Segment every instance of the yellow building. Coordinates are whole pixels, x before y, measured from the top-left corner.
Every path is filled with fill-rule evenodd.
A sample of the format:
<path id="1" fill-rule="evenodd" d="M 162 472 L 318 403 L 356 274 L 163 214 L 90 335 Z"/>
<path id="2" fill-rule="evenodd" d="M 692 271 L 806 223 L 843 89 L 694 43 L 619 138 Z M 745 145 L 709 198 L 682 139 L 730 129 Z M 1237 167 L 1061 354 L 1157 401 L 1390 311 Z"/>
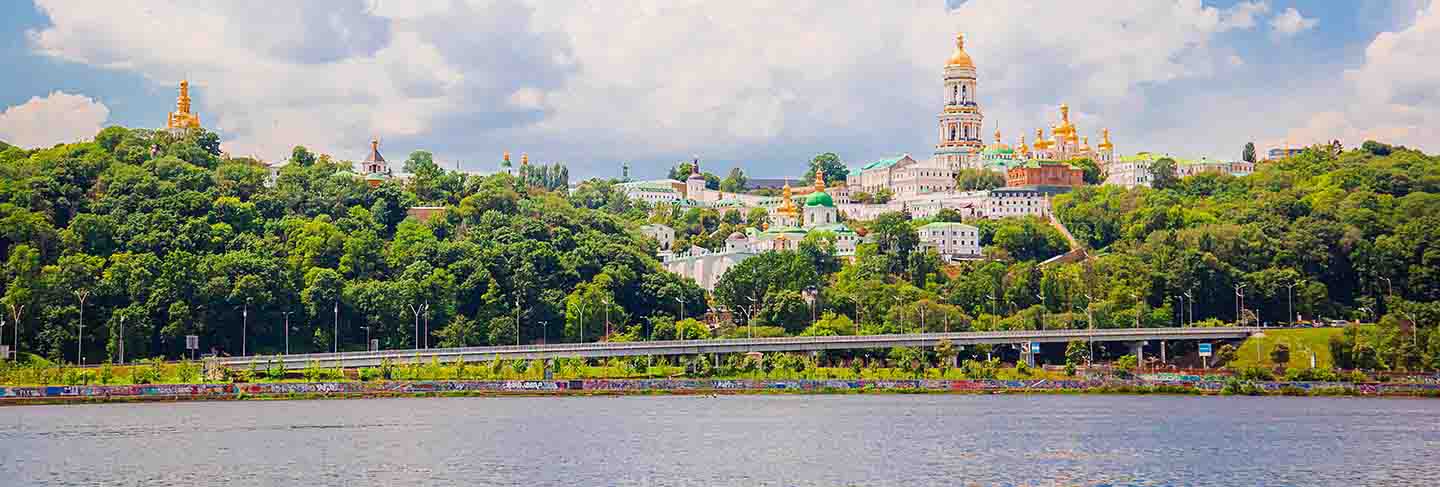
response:
<path id="1" fill-rule="evenodd" d="M 201 127 L 200 119 L 198 115 L 191 112 L 191 99 L 189 95 L 189 88 L 188 81 L 182 80 L 180 84 L 179 93 L 176 106 L 176 111 L 169 113 L 166 126 L 167 129 L 175 130 L 196 129 Z"/>

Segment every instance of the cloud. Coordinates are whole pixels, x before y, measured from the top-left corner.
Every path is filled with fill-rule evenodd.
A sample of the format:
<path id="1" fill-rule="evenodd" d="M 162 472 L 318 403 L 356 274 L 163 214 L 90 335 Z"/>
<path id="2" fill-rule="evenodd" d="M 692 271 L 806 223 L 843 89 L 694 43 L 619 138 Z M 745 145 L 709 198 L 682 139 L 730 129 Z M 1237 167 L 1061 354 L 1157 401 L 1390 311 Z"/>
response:
<path id="1" fill-rule="evenodd" d="M 1440 137 L 1440 72 L 1434 68 L 1440 64 L 1440 54 L 1434 47 L 1440 45 L 1440 1 L 1416 12 L 1411 23 L 1403 29 L 1378 34 L 1366 47 L 1364 64 L 1344 73 L 1345 84 L 1339 93 L 1328 98 L 1339 108 L 1310 115 L 1301 125 L 1287 131 L 1286 137 L 1300 143 L 1338 139 L 1348 145 L 1357 145 L 1366 138 L 1433 150 Z"/>
<path id="2" fill-rule="evenodd" d="M 954 33 L 963 31 L 980 71 L 980 92 L 988 126 L 1005 127 L 1007 139 L 1052 121 L 1054 106 L 1069 101 L 1087 134 L 1108 126 L 1133 147 L 1141 134 L 1160 133 L 1144 115 L 1167 95 L 1153 93 L 1175 83 L 1210 79 L 1234 63 L 1234 53 L 1215 46 L 1224 34 L 1254 28 L 1269 10 L 1267 2 L 1242 2 L 1223 9 L 1192 0 L 1135 2 L 1126 0 L 1012 2 L 999 0 L 889 2 L 884 9 L 862 1 L 659 0 L 622 3 L 501 0 L 293 2 L 260 8 L 221 0 L 159 2 L 150 0 L 35 0 L 52 24 L 29 33 L 34 50 L 59 59 L 141 74 L 167 89 L 183 77 L 191 80 L 203 118 L 223 134 L 228 152 L 281 158 L 296 143 L 345 157 L 361 157 L 372 134 L 401 149 L 425 147 L 446 158 L 491 162 L 504 150 L 527 151 L 539 160 L 567 160 L 577 176 L 605 171 L 620 160 L 652 162 L 642 173 L 659 173 L 658 164 L 697 153 L 708 159 L 750 166 L 765 174 L 790 172 L 816 151 L 836 151 L 853 161 L 901 151 L 927 155 L 933 143 L 943 63 L 953 48 Z M 1145 142 L 1194 141 L 1193 133 Z"/>
<path id="3" fill-rule="evenodd" d="M 1270 25 L 1276 33 L 1287 36 L 1292 36 L 1297 34 L 1314 28 L 1319 23 L 1318 19 L 1305 17 L 1296 9 L 1292 7 L 1285 10 L 1271 19 Z"/>
<path id="4" fill-rule="evenodd" d="M 102 103 L 86 96 L 55 91 L 44 98 L 34 97 L 22 104 L 12 106 L 0 113 L 0 140 L 22 147 L 46 147 L 56 144 L 92 138 L 99 131 L 109 115 L 109 109 Z"/>

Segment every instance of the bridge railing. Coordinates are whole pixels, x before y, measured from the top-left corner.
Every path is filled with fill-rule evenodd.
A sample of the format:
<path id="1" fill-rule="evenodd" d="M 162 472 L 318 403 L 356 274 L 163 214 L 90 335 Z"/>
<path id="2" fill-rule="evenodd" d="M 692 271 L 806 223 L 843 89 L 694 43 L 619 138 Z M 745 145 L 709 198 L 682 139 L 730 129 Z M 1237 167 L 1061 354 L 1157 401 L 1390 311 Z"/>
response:
<path id="1" fill-rule="evenodd" d="M 1187 337 L 1231 337 L 1248 335 L 1262 329 L 1250 327 L 1218 327 L 1214 328 L 1150 328 L 1035 330 L 867 335 L 725 339 L 711 340 L 675 340 L 624 342 L 600 342 L 417 349 L 283 355 L 231 357 L 219 360 L 225 364 L 254 364 L 273 361 L 286 363 L 301 362 L 334 363 L 338 361 L 356 360 L 410 359 L 418 356 L 439 358 L 460 356 L 507 355 L 527 353 L 563 354 L 568 352 L 623 351 L 654 350 L 697 347 L 712 348 L 762 346 L 767 348 L 827 344 L 872 344 L 877 348 L 893 346 L 898 343 L 939 341 L 943 339 L 962 340 L 976 340 L 1053 341 L 1057 339 L 1183 339 Z"/>

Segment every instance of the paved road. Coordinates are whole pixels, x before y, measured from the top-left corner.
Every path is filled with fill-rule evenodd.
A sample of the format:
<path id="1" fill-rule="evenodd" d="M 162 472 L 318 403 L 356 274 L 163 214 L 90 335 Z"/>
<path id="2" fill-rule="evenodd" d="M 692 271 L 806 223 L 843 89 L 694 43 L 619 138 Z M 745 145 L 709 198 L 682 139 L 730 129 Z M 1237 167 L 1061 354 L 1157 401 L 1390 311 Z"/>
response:
<path id="1" fill-rule="evenodd" d="M 1239 340 L 1264 329 L 1249 327 L 1222 327 L 1218 328 L 1164 328 L 934 333 L 877 335 L 669 341 L 566 343 L 562 344 L 396 350 L 269 356 L 229 357 L 220 359 L 220 363 L 234 368 L 277 361 L 288 369 L 303 369 L 313 362 L 323 366 L 374 367 L 386 359 L 401 363 L 416 361 L 429 362 L 433 358 L 445 363 L 453 363 L 456 359 L 472 362 L 500 359 L 527 359 L 580 357 L 595 358 L 642 355 L 689 355 L 707 353 L 731 353 L 865 349 L 899 347 L 932 347 L 944 339 L 958 345 L 993 344 L 1013 344 L 1029 342 L 1062 343 L 1077 340 L 1104 342 L 1136 342 L 1166 340 Z"/>

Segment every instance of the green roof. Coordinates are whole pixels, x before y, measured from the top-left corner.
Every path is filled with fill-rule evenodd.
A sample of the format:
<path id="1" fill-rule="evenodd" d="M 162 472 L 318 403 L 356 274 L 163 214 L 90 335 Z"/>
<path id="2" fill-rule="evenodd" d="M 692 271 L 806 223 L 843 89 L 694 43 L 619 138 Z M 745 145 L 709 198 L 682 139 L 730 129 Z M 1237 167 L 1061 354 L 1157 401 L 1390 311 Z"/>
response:
<path id="1" fill-rule="evenodd" d="M 845 234 L 856 233 L 846 225 L 842 223 L 835 223 L 833 224 L 820 225 L 812 228 L 811 231 L 827 231 L 839 234 Z"/>
<path id="2" fill-rule="evenodd" d="M 927 230 L 942 229 L 958 227 L 964 227 L 975 228 L 974 226 L 956 222 L 933 222 L 919 227 L 920 230 Z"/>
<path id="3" fill-rule="evenodd" d="M 832 198 L 829 194 L 823 191 L 819 191 L 811 194 L 806 198 L 805 206 L 816 206 L 833 207 L 835 206 Z"/>
<path id="4" fill-rule="evenodd" d="M 862 170 L 867 170 L 892 167 L 906 156 L 900 156 L 894 158 L 882 159 L 872 162 L 863 166 Z"/>

